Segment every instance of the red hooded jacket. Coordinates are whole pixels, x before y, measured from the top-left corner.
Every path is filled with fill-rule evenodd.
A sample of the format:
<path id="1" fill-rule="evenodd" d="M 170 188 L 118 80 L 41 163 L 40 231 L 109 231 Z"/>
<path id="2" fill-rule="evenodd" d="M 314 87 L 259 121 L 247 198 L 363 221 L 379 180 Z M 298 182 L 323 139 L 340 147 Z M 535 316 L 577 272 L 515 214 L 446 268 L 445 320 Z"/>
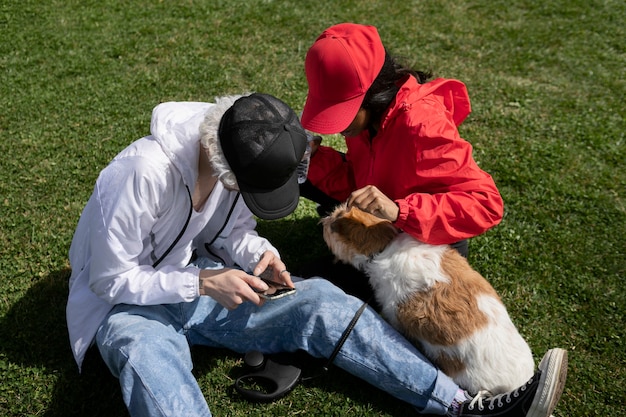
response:
<path id="1" fill-rule="evenodd" d="M 465 85 L 458 80 L 438 79 L 420 85 L 412 75 L 401 86 L 394 100 L 381 119 L 381 126 L 375 137 L 371 138 L 367 129 L 358 136 L 345 138 L 347 146 L 345 161 L 340 153 L 330 147 L 320 146 L 311 161 L 308 178 L 312 184 L 340 202 L 346 200 L 352 191 L 373 184 L 399 206 L 399 216 L 394 225 L 421 241 L 432 244 L 449 244 L 481 234 L 499 223 L 503 214 L 503 201 L 491 176 L 479 168 L 472 156 L 472 146 L 460 136 L 457 128 L 471 111 L 469 98 Z"/>

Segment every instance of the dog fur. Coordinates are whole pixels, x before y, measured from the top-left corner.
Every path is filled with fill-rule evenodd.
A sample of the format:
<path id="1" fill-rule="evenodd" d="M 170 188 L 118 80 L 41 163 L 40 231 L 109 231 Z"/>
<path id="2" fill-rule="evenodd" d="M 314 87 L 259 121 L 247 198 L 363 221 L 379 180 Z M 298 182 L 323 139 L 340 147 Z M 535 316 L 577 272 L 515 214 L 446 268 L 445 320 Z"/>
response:
<path id="1" fill-rule="evenodd" d="M 382 307 L 381 315 L 414 344 L 446 374 L 460 386 L 473 393 L 486 389 L 494 394 L 508 392 L 524 384 L 534 374 L 534 362 L 531 350 L 512 322 L 505 307 L 494 289 L 457 251 L 446 245 L 431 245 L 420 242 L 409 235 L 398 231 L 391 223 L 355 208 L 347 209 L 344 203 L 322 220 L 324 240 L 338 260 L 351 264 L 367 275 L 377 300 Z"/>

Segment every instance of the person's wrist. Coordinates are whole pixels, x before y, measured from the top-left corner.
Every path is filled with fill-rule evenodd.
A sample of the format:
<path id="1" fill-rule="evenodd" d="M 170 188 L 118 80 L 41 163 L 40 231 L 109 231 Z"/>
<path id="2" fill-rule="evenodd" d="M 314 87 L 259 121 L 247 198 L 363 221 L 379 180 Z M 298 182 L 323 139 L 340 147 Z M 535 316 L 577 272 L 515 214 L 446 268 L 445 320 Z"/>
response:
<path id="1" fill-rule="evenodd" d="M 204 284 L 204 281 L 207 277 L 202 276 L 202 270 L 198 278 L 199 287 L 198 288 L 198 294 L 201 296 L 206 295 Z"/>
<path id="2" fill-rule="evenodd" d="M 394 223 L 398 220 L 400 212 L 400 209 L 398 203 L 394 201 L 395 207 L 393 218 L 392 222 Z"/>

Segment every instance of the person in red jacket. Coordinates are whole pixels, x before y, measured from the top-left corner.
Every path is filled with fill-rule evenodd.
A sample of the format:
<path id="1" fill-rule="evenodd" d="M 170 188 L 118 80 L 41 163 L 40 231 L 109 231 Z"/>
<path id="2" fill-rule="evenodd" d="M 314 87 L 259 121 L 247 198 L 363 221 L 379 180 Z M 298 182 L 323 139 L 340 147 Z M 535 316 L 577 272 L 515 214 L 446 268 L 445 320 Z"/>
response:
<path id="1" fill-rule="evenodd" d="M 321 192 L 319 201 L 326 210 L 338 202 L 345 201 L 375 215 L 393 221 L 396 227 L 424 242 L 432 244 L 453 244 L 481 234 L 499 223 L 503 214 L 503 201 L 492 177 L 478 166 L 472 156 L 472 145 L 461 137 L 457 128 L 471 112 L 470 101 L 465 85 L 460 81 L 440 78 L 427 82 L 430 74 L 405 68 L 391 57 L 382 43 L 375 27 L 346 23 L 327 28 L 307 52 L 305 67 L 309 89 L 301 120 L 304 129 L 321 134 L 341 133 L 345 138 L 347 149 L 345 155 L 329 147 L 314 145 L 305 190 L 313 187 Z"/>
<path id="2" fill-rule="evenodd" d="M 397 228 L 428 244 L 450 244 L 464 256 L 468 255 L 468 238 L 480 235 L 500 222 L 503 215 L 503 201 L 492 177 L 478 166 L 472 156 L 472 145 L 460 136 L 458 128 L 472 110 L 465 85 L 460 81 L 440 78 L 430 81 L 431 74 L 413 70 L 402 65 L 387 52 L 375 27 L 344 22 L 326 29 L 307 52 L 305 70 L 309 88 L 301 119 L 304 129 L 321 134 L 343 134 L 348 150 L 344 155 L 331 147 L 319 146 L 319 139 L 311 142 L 312 152 L 307 180 L 301 187 L 301 195 L 319 203 L 320 214 L 330 211 L 339 202 L 346 201 L 351 205 L 393 222 Z M 325 276 L 331 277 L 333 272 L 324 270 Z"/>

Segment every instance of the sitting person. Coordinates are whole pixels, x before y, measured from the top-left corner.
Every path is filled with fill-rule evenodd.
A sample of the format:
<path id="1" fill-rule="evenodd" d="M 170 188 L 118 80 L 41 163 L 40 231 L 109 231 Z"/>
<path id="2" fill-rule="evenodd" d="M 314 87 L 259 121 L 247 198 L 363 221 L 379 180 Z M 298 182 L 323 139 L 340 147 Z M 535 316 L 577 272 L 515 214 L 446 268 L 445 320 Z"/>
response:
<path id="1" fill-rule="evenodd" d="M 256 350 L 266 353 L 305 351 L 317 358 L 329 358 L 347 323 L 363 303 L 324 280 L 313 279 L 296 282 L 297 293 L 265 303 L 256 291 L 268 288 L 257 276 L 270 267 L 274 272 L 273 279 L 294 287 L 293 281 L 276 248 L 256 233 L 254 215 L 267 220 L 286 216 L 297 207 L 299 196 L 295 169 L 305 150 L 306 136 L 294 112 L 284 103 L 270 95 L 256 94 L 224 97 L 213 103 L 164 103 L 157 106 L 152 114 L 151 134 L 130 144 L 102 171 L 78 223 L 70 249 L 71 268 L 70 291 L 66 312 L 71 345 L 79 369 L 90 346 L 94 344 L 112 374 L 119 379 L 124 401 L 131 416 L 211 416 L 210 410 L 192 371 L 191 345 L 227 348 L 240 353 Z M 557 348 L 547 353 L 531 381 L 512 392 L 493 397 L 483 393 L 471 397 L 431 363 L 371 309 L 366 309 L 335 359 L 335 365 L 414 406 L 417 412 L 453 416 L 497 415 L 547 417 L 555 407 L 563 390 L 567 353 Z M 372 344 L 371 340 L 384 340 L 384 344 Z"/>

